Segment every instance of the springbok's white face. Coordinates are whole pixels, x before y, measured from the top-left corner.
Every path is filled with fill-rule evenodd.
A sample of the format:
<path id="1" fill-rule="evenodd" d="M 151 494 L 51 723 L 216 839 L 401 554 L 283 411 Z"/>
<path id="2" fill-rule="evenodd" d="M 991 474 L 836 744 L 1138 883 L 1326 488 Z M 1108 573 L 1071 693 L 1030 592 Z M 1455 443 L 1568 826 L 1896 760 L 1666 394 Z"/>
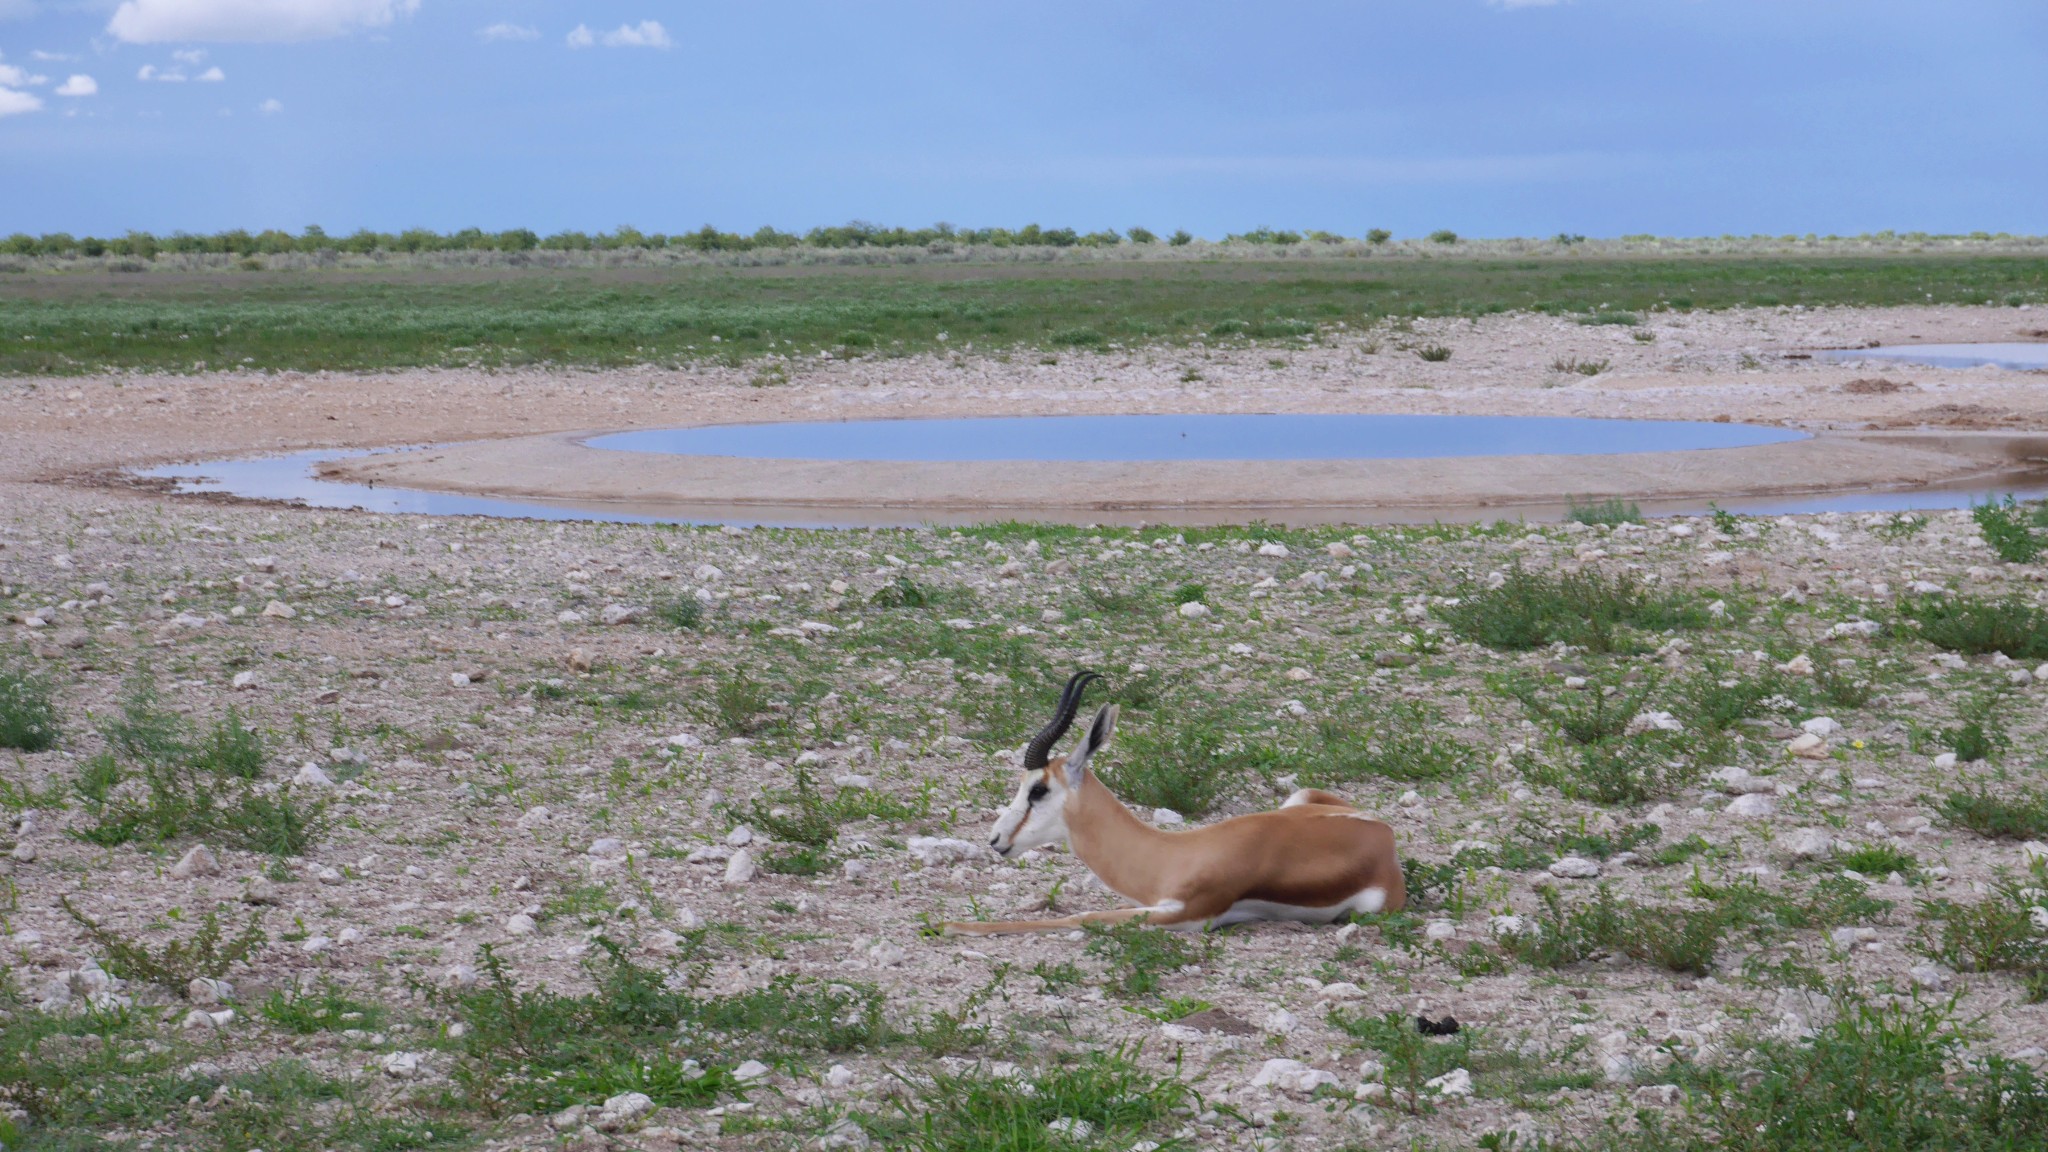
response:
<path id="1" fill-rule="evenodd" d="M 992 829 L 990 844 L 999 855 L 1006 857 L 1045 845 L 1065 842 L 1068 834 L 1064 814 L 1065 805 L 1071 792 L 1062 763 L 1042 769 L 1025 771 L 1011 804 L 1000 813 Z"/>
<path id="2" fill-rule="evenodd" d="M 1006 857 L 1048 844 L 1062 843 L 1067 839 L 1066 806 L 1077 789 L 1090 786 L 1088 772 L 1088 761 L 1108 743 L 1117 717 L 1117 706 L 1112 704 L 1100 708 L 1077 747 L 1068 756 L 1041 769 L 1025 769 L 1012 803 L 999 815 L 993 827 L 989 844 L 1000 855 Z"/>

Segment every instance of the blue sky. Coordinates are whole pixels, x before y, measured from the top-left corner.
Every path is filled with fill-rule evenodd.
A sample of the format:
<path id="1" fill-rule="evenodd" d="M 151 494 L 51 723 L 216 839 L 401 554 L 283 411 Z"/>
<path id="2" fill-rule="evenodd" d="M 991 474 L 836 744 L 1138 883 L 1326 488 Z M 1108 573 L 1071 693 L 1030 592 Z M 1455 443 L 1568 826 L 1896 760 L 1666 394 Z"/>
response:
<path id="1" fill-rule="evenodd" d="M 1376 0 L 1240 3 L 758 2 L 710 5 L 634 0 L 0 0 L 0 233 L 298 227 L 607 229 L 800 228 L 849 221 L 1177 229 L 1210 236 L 1266 225 L 1414 234 L 1447 227 L 1468 235 L 1842 233 L 1883 230 L 2048 232 L 2048 3 L 2043 0 Z"/>

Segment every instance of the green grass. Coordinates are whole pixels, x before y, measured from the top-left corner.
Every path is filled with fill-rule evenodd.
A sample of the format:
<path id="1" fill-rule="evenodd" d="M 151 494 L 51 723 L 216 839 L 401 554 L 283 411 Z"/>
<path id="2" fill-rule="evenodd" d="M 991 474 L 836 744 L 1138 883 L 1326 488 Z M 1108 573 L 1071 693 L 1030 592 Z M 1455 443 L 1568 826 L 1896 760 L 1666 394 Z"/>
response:
<path id="1" fill-rule="evenodd" d="M 1388 316 L 1470 316 L 1518 309 L 1607 318 L 1685 307 L 1938 304 L 2048 298 L 2048 272 L 2038 257 L 1990 255 L 1751 256 L 1671 258 L 1554 256 L 1409 260 L 1255 260 L 869 267 L 294 272 L 0 277 L 0 374 L 74 374 L 130 368 L 190 371 L 200 364 L 254 369 L 353 370 L 432 365 L 613 365 L 727 361 L 845 349 L 873 356 L 946 349 L 1069 346 L 1188 342 L 1233 329 L 1244 339 L 1300 340 L 1303 327 L 1366 326 Z"/>
<path id="2" fill-rule="evenodd" d="M 60 897 L 60 904 L 94 944 L 107 971 L 121 978 L 155 983 L 182 996 L 195 978 L 218 979 L 269 941 L 261 927 L 261 913 L 252 913 L 241 931 L 230 937 L 224 931 L 219 908 L 202 914 L 189 936 L 175 937 L 154 946 L 137 937 L 127 935 L 85 915 L 67 897 Z"/>
<path id="3" fill-rule="evenodd" d="M 1641 523 L 1643 519 L 1639 506 L 1633 501 L 1613 498 L 1583 504 L 1575 498 L 1569 498 L 1566 520 L 1592 526 Z"/>
<path id="4" fill-rule="evenodd" d="M 1115 795 L 1131 806 L 1147 809 L 1164 807 L 1193 818 L 1207 814 L 1222 798 L 1243 782 L 1243 760 L 1221 718 L 1198 712 L 1177 716 L 1173 709 L 1159 711 L 1152 723 L 1120 734 L 1119 747 L 1094 770 Z"/>
<path id="5" fill-rule="evenodd" d="M 1900 609 L 1903 619 L 1917 624 L 1922 638 L 1942 648 L 1962 654 L 1979 655 L 2001 652 L 2014 660 L 2048 660 L 2048 611 L 2015 596 L 1996 601 L 1961 595 L 1931 595 L 1901 600 Z"/>
<path id="6" fill-rule="evenodd" d="M 1705 627 L 1711 617 L 1683 596 L 1654 592 L 1629 574 L 1606 576 L 1595 570 L 1554 574 L 1529 571 L 1516 565 L 1498 588 L 1463 589 L 1459 605 L 1439 610 L 1459 636 L 1499 650 L 1527 650 L 1563 642 L 1601 653 L 1623 650 L 1628 644 L 1624 628 L 1652 631 Z"/>
<path id="7" fill-rule="evenodd" d="M 1144 1069 L 1133 1049 L 1119 1047 L 1065 1058 L 1023 1076 L 999 1076 L 981 1066 L 958 1074 L 934 1069 L 929 1079 L 902 1077 L 906 1091 L 895 1094 L 897 1115 L 862 1118 L 862 1124 L 886 1145 L 930 1152 L 1062 1152 L 1076 1148 L 1128 1148 L 1149 1133 L 1160 1148 L 1187 1148 L 1188 1143 L 1170 1139 L 1169 1126 L 1199 1111 L 1201 1098 L 1175 1075 L 1160 1076 Z"/>
<path id="8" fill-rule="evenodd" d="M 371 1031 L 381 1027 L 386 1013 L 380 1006 L 352 999 L 339 987 L 331 983 L 324 983 L 316 989 L 304 991 L 273 991 L 256 1010 L 265 1019 L 292 1033 L 304 1035 L 353 1029 Z"/>
<path id="9" fill-rule="evenodd" d="M 2048 836 L 2048 793 L 2028 790 L 2012 796 L 1995 795 L 1980 785 L 1972 791 L 1950 791 L 1941 802 L 1940 811 L 1944 819 L 1986 837 L 2025 840 Z"/>
<path id="10" fill-rule="evenodd" d="M 54 747 L 59 737 L 60 723 L 51 687 L 47 680 L 10 659 L 0 659 L 0 747 L 27 752 L 41 752 Z"/>
<path id="11" fill-rule="evenodd" d="M 1914 1001 L 1854 1002 L 1838 1003 L 1836 1015 L 1809 1041 L 1761 1040 L 1745 1061 L 1682 1068 L 1689 1106 L 1669 1121 L 1659 1120 L 1626 1135 L 1617 1130 L 1595 1146 L 1634 1152 L 1717 1149 L 1732 1152 L 1917 1152 L 1928 1149 L 2016 1152 L 2048 1146 L 2048 1087 L 2029 1066 L 1993 1055 L 1979 1063 L 1962 1061 L 1967 1037 L 1944 1005 Z"/>
<path id="12" fill-rule="evenodd" d="M 1568 907 L 1552 886 L 1540 885 L 1536 890 L 1543 907 L 1532 930 L 1502 937 L 1502 949 L 1522 961 L 1540 967 L 1562 967 L 1610 954 L 1624 955 L 1670 971 L 1704 975 L 1713 969 L 1715 956 L 1732 922 L 1727 911 L 1719 907 L 1699 908 L 1675 905 L 1650 906 L 1616 896 L 1603 884 L 1592 897 Z"/>
<path id="13" fill-rule="evenodd" d="M 1109 926 L 1087 925 L 1086 954 L 1102 959 L 1108 965 L 1108 987 L 1117 995 L 1133 998 L 1151 995 L 1159 989 L 1164 978 L 1177 973 L 1182 966 L 1200 963 L 1213 952 L 1214 942 L 1166 929 L 1151 927 L 1137 920 Z"/>
<path id="14" fill-rule="evenodd" d="M 1972 515 L 1983 537 L 2001 559 L 2009 563 L 2033 563 L 2048 547 L 2048 541 L 2032 527 L 2039 519 L 2039 508 L 2022 505 L 2009 494 L 2002 502 L 1994 501 L 1972 507 Z"/>

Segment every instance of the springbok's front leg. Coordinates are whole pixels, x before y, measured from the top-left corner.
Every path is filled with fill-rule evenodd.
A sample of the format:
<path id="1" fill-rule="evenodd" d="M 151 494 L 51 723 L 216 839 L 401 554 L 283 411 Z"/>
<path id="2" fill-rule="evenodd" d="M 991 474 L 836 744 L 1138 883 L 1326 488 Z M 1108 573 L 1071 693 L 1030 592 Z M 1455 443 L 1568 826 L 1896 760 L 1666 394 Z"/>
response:
<path id="1" fill-rule="evenodd" d="M 1161 927 L 1184 927 L 1206 921 L 1217 913 L 1208 910 L 1196 911 L 1177 901 L 1165 901 L 1155 905 L 1109 910 L 1090 911 L 1052 919 L 1013 921 L 967 922 L 948 922 L 941 925 L 942 934 L 948 936 L 979 936 L 1070 931 L 1090 924 L 1108 926 L 1144 917 L 1150 925 Z"/>

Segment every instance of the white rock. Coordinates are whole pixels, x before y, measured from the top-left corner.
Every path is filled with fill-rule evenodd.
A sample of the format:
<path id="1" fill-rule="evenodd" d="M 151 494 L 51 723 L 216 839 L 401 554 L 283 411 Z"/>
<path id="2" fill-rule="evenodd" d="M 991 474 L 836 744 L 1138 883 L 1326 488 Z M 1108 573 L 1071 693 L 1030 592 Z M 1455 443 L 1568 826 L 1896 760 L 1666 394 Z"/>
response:
<path id="1" fill-rule="evenodd" d="M 1276 542 L 1268 542 L 1260 545 L 1257 550 L 1257 554 L 1261 556 L 1283 558 L 1289 556 L 1290 552 L 1286 545 Z"/>
<path id="2" fill-rule="evenodd" d="M 468 674 L 461 672 L 452 672 L 449 677 L 450 684 L 454 687 L 462 687 L 469 686 L 471 682 L 471 678 Z"/>
<path id="3" fill-rule="evenodd" d="M 736 886 L 745 884 L 751 881 L 757 873 L 757 867 L 748 849 L 740 849 L 728 860 L 724 875 L 724 881 L 727 885 Z"/>
<path id="4" fill-rule="evenodd" d="M 1773 815 L 1776 810 L 1776 801 L 1774 797 L 1760 794 L 1745 794 L 1737 797 L 1726 807 L 1727 815 L 1743 818 L 1765 818 Z"/>
<path id="5" fill-rule="evenodd" d="M 1318 1086 L 1339 1084 L 1338 1078 L 1332 1073 L 1312 1067 L 1294 1059 L 1277 1058 L 1266 1060 L 1250 1084 L 1256 1088 L 1274 1088 L 1284 1091 L 1305 1094 L 1313 1092 Z"/>
<path id="6" fill-rule="evenodd" d="M 1959 759 L 1955 752 L 1943 752 L 1932 758 L 1932 767 L 1938 770 L 1950 770 L 1955 768 Z"/>
<path id="7" fill-rule="evenodd" d="M 530 808 L 515 821 L 518 828 L 529 829 L 549 822 L 552 817 L 551 811 L 545 804 Z"/>
<path id="8" fill-rule="evenodd" d="M 308 955 L 318 955 L 331 950 L 333 946 L 332 938 L 322 935 L 314 935 L 301 942 L 301 950 Z"/>
<path id="9" fill-rule="evenodd" d="M 733 1079 L 743 1082 L 756 1080 L 766 1076 L 772 1071 L 770 1067 L 756 1060 L 749 1059 L 732 1070 Z"/>
<path id="10" fill-rule="evenodd" d="M 1456 938 L 1458 930 L 1454 922 L 1442 919 L 1429 921 L 1425 928 L 1424 935 L 1427 940 L 1436 941 L 1448 940 Z"/>
<path id="11" fill-rule="evenodd" d="M 629 1121 L 653 1110 L 654 1102 L 649 1095 L 638 1092 L 629 1092 L 611 1096 L 604 1101 L 603 1112 L 621 1121 Z"/>
<path id="12" fill-rule="evenodd" d="M 270 600 L 262 611 L 261 615 L 270 618 L 291 619 L 296 617 L 297 613 L 295 609 L 286 603 L 276 600 Z"/>
<path id="13" fill-rule="evenodd" d="M 1631 718 L 1626 728 L 1628 734 L 1637 734 L 1653 731 L 1681 732 L 1685 730 L 1682 721 L 1668 711 L 1644 711 Z"/>
<path id="14" fill-rule="evenodd" d="M 1195 619 L 1206 617 L 1211 614 L 1211 609 L 1204 603 L 1197 601 L 1188 601 L 1179 605 L 1177 612 L 1182 618 Z"/>
<path id="15" fill-rule="evenodd" d="M 887 942 L 881 942 L 872 946 L 868 951 L 871 961 L 878 966 L 889 967 L 901 965 L 908 956 L 905 949 L 895 944 Z"/>
<path id="16" fill-rule="evenodd" d="M 1941 992 L 1946 988 L 1950 974 L 1941 966 L 1929 963 L 1923 963 L 1912 967 L 1909 971 L 1909 977 L 1915 986 L 1936 992 Z"/>
<path id="17" fill-rule="evenodd" d="M 1801 653 L 1790 660 L 1775 666 L 1777 671 L 1790 675 L 1811 676 L 1814 671 L 1814 664 L 1810 656 Z"/>
<path id="18" fill-rule="evenodd" d="M 1176 826 L 1184 823 L 1184 817 L 1176 811 L 1166 808 L 1155 808 L 1152 813 L 1152 822 L 1158 826 Z"/>
<path id="19" fill-rule="evenodd" d="M 184 854 L 170 870 L 170 874 L 176 879 L 188 879 L 199 876 L 211 876 L 219 873 L 220 867 L 216 856 L 206 845 L 202 844 L 194 847 Z"/>
<path id="20" fill-rule="evenodd" d="M 1601 865 L 1596 861 L 1573 855 L 1569 855 L 1552 863 L 1547 869 L 1550 875 L 1561 878 L 1578 879 L 1589 879 L 1598 877 L 1601 873 Z"/>
<path id="21" fill-rule="evenodd" d="M 231 688 L 238 691 L 245 691 L 252 690 L 259 686 L 258 674 L 252 670 L 246 670 L 235 674 L 231 681 Z"/>
<path id="22" fill-rule="evenodd" d="M 605 626 L 615 626 L 624 624 L 634 620 L 640 615 L 640 610 L 633 607 L 613 604 L 605 606 L 601 611 L 600 620 Z"/>
<path id="23" fill-rule="evenodd" d="M 1304 667 L 1297 666 L 1289 669 L 1283 674 L 1287 680 L 1300 682 L 1313 679 L 1314 673 Z"/>
<path id="24" fill-rule="evenodd" d="M 1425 1082 L 1425 1087 L 1444 1097 L 1467 1097 L 1473 1094 L 1473 1083 L 1471 1073 L 1464 1068 L 1457 1068 L 1445 1074 Z"/>
<path id="25" fill-rule="evenodd" d="M 420 1054 L 411 1052 L 394 1052 L 387 1055 L 382 1062 L 382 1068 L 386 1075 L 398 1079 L 410 1079 L 417 1075 L 421 1060 Z"/>
<path id="26" fill-rule="evenodd" d="M 833 781 L 836 786 L 849 789 L 862 790 L 872 789 L 873 783 L 872 779 L 866 775 L 846 773 L 833 776 Z"/>
<path id="27" fill-rule="evenodd" d="M 827 1085 L 836 1089 L 844 1089 L 853 1083 L 855 1076 L 851 1070 L 840 1064 L 834 1064 L 827 1072 L 825 1079 Z"/>
<path id="28" fill-rule="evenodd" d="M 1265 1017 L 1261 1024 L 1262 1031 L 1276 1035 L 1285 1035 L 1294 1031 L 1299 1023 L 1295 1016 L 1283 1008 L 1276 1008 Z"/>
<path id="29" fill-rule="evenodd" d="M 233 986 L 226 981 L 202 977 L 195 977 L 189 982 L 186 992 L 187 999 L 195 1005 L 209 1008 L 217 1006 L 232 998 L 234 994 Z"/>
<path id="30" fill-rule="evenodd" d="M 1766 794 L 1775 792 L 1775 785 L 1770 779 L 1752 775 L 1747 769 L 1737 766 L 1727 766 L 1709 773 L 1708 779 L 1713 782 L 1723 791 L 1731 795 Z"/>
<path id="31" fill-rule="evenodd" d="M 1842 726 L 1831 717 L 1821 716 L 1808 719 L 1801 722 L 1800 727 L 1804 732 L 1823 739 L 1830 737 L 1841 731 Z"/>
<path id="32" fill-rule="evenodd" d="M 1828 745 L 1822 737 L 1806 732 L 1796 737 L 1787 744 L 1787 751 L 1793 756 L 1805 759 L 1825 759 L 1828 755 Z"/>
<path id="33" fill-rule="evenodd" d="M 858 859 L 847 859 L 842 866 L 842 872 L 847 879 L 858 879 L 866 875 L 869 869 L 869 865 L 866 861 Z"/>
<path id="34" fill-rule="evenodd" d="M 1325 552 L 1333 558 L 1346 559 L 1353 557 L 1356 553 L 1349 545 L 1342 542 L 1333 542 L 1325 546 Z"/>
<path id="35" fill-rule="evenodd" d="M 441 976 L 441 983 L 447 987 L 460 989 L 474 987 L 480 978 L 473 966 L 465 964 L 456 964 L 444 970 Z"/>
<path id="36" fill-rule="evenodd" d="M 518 936 L 532 935 L 537 929 L 537 922 L 534 917 L 523 912 L 516 913 L 507 919 L 505 923 L 505 930 L 509 935 Z"/>
<path id="37" fill-rule="evenodd" d="M 623 855 L 627 852 L 625 846 L 620 839 L 613 837 L 601 837 L 590 844 L 586 849 L 586 855 L 598 857 L 611 857 Z"/>
<path id="38" fill-rule="evenodd" d="M 1804 828 L 1793 831 L 1782 838 L 1781 843 L 1787 852 L 1796 858 L 1807 859 L 1817 858 L 1829 855 L 1833 849 L 1833 838 L 1826 830 L 1817 828 Z"/>
<path id="39" fill-rule="evenodd" d="M 1353 1000 L 1363 998 L 1366 994 L 1364 989 L 1352 982 L 1334 982 L 1321 987 L 1318 993 L 1320 998 L 1331 1000 Z"/>
<path id="40" fill-rule="evenodd" d="M 978 859 L 989 854 L 984 846 L 970 842 L 953 838 L 913 836 L 906 841 L 906 847 L 913 858 L 927 865 L 941 865 L 969 859 Z"/>
<path id="41" fill-rule="evenodd" d="M 327 773 L 316 763 L 307 761 L 295 774 L 291 782 L 297 785 L 320 787 L 331 787 L 333 782 Z"/>
<path id="42" fill-rule="evenodd" d="M 343 873 L 338 869 L 332 866 L 323 866 L 315 870 L 314 877 L 319 883 L 332 885 L 341 883 L 345 878 Z"/>
<path id="43" fill-rule="evenodd" d="M 725 843 L 733 847 L 742 847 L 751 843 L 756 836 L 750 826 L 742 824 L 729 831 L 725 838 Z"/>
<path id="44" fill-rule="evenodd" d="M 1611 1083 L 1626 1083 L 1634 1080 L 1639 1072 L 1639 1066 L 1633 1058 L 1624 1053 L 1613 1053 L 1604 1057 L 1602 1062 L 1604 1078 Z"/>
<path id="45" fill-rule="evenodd" d="M 1063 1139 L 1075 1143 L 1085 1142 L 1092 1137 L 1094 1130 L 1092 1123 L 1078 1118 L 1068 1117 L 1059 1117 L 1047 1123 L 1047 1129 Z"/>
<path id="46" fill-rule="evenodd" d="M 2029 866 L 2040 860 L 2048 859 L 2048 844 L 2040 841 L 2029 841 L 2022 844 L 2020 850 L 2023 862 Z"/>

